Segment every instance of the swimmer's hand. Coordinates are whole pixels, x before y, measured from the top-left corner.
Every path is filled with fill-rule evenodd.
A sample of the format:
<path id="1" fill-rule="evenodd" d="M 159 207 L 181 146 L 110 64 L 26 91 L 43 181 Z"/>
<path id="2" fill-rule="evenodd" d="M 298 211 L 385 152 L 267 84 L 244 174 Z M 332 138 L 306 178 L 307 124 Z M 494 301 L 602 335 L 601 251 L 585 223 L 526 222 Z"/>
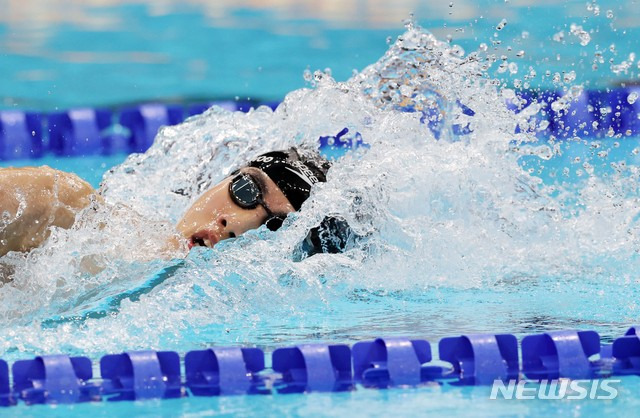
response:
<path id="1" fill-rule="evenodd" d="M 10 251 L 28 251 L 40 245 L 49 235 L 51 226 L 69 228 L 74 223 L 76 214 L 82 209 L 90 204 L 93 199 L 101 200 L 89 184 L 74 174 L 53 169 L 47 166 L 41 167 L 8 168 L 0 169 L 0 257 Z"/>
<path id="2" fill-rule="evenodd" d="M 168 238 L 162 251 L 161 250 L 160 258 L 165 259 L 170 259 L 181 256 L 182 257 L 186 257 L 189 251 L 188 242 L 185 238 L 181 237 L 179 233 L 176 233 Z"/>
<path id="3" fill-rule="evenodd" d="M 294 252 L 294 261 L 300 261 L 304 258 L 320 253 L 331 254 L 341 253 L 347 250 L 358 238 L 345 219 L 340 216 L 330 216 L 325 217 L 322 221 L 319 226 L 311 229 L 304 240 L 299 244 Z"/>

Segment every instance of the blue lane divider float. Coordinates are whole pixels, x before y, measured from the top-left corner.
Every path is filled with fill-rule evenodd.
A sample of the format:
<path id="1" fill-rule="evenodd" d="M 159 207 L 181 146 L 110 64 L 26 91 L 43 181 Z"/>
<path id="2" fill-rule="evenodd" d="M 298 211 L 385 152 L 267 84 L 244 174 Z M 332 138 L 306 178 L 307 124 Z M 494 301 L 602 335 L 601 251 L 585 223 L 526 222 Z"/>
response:
<path id="1" fill-rule="evenodd" d="M 209 396 L 260 393 L 264 392 L 261 387 L 263 381 L 258 374 L 265 369 L 263 350 L 256 348 L 222 347 L 218 347 L 205 350 L 190 351 L 185 355 L 185 362 L 186 387 L 196 396 Z"/>
<path id="2" fill-rule="evenodd" d="M 273 362 L 272 367 L 274 371 L 282 374 L 282 378 L 277 381 L 276 385 L 279 393 L 286 393 L 316 391 L 343 391 L 352 389 L 351 352 L 347 345 L 306 344 L 293 347 L 275 349 L 272 356 Z"/>
<path id="3" fill-rule="evenodd" d="M 43 155 L 42 126 L 41 115 L 35 113 L 16 111 L 0 111 L 0 160 L 39 158 Z"/>
<path id="4" fill-rule="evenodd" d="M 175 105 L 149 104 L 142 105 L 122 110 L 119 119 L 120 124 L 128 129 L 131 133 L 130 140 L 130 144 L 132 152 L 144 152 L 150 147 L 159 129 L 163 126 L 175 125 L 183 122 L 183 110 L 181 106 Z"/>
<path id="5" fill-rule="evenodd" d="M 274 101 L 266 102 L 246 100 L 201 103 L 185 106 L 174 104 L 145 104 L 113 111 L 102 109 L 73 109 L 48 115 L 34 112 L 11 111 L 0 111 L 0 160 L 38 158 L 47 153 L 63 156 L 76 156 L 94 154 L 111 154 L 125 152 L 144 152 L 152 144 L 160 126 L 180 124 L 185 117 L 200 114 L 214 104 L 228 110 L 247 112 L 252 108 L 264 105 L 275 109 L 279 103 Z M 627 136 L 640 135 L 640 86 L 602 91 L 583 91 L 573 97 L 570 92 L 546 91 L 538 92 L 526 90 L 517 92 L 518 100 L 507 101 L 507 106 L 517 113 L 527 106 L 536 103 L 542 108 L 533 120 L 526 121 L 529 128 L 533 127 L 540 136 L 547 137 L 554 134 L 557 138 Z M 426 109 L 420 119 L 431 128 L 435 135 L 439 137 L 443 119 L 438 111 L 434 120 L 433 109 Z M 363 142 L 357 134 L 354 138 L 339 135 L 321 138 L 321 145 L 326 145 Z M 459 136 L 471 132 L 469 126 L 453 125 L 453 134 Z M 462 114 L 469 116 L 475 115 L 473 110 L 458 102 Z M 415 112 L 407 106 L 397 110 Z"/>
<path id="6" fill-rule="evenodd" d="M 600 353 L 600 336 L 594 331 L 557 331 L 537 335 L 533 335 L 523 338 L 522 345 L 523 372 L 530 379 L 555 379 L 562 377 L 581 379 L 593 378 L 596 373 L 596 364 L 590 361 L 589 357 Z"/>
<path id="7" fill-rule="evenodd" d="M 0 359 L 0 405 L 8 407 L 21 401 L 27 404 L 46 404 L 176 398 L 188 396 L 212 396 L 357 390 L 358 385 L 368 388 L 413 387 L 427 384 L 448 385 L 491 385 L 494 381 L 559 379 L 589 379 L 628 375 L 640 375 L 640 327 L 632 327 L 609 345 L 601 345 L 598 333 L 594 331 L 573 330 L 555 331 L 522 337 L 519 353 L 517 338 L 510 334 L 485 335 L 481 334 L 443 338 L 439 343 L 439 363 L 433 361 L 430 344 L 425 340 L 394 337 L 357 342 L 352 347 L 342 344 L 307 344 L 276 349 L 271 356 L 271 368 L 265 368 L 265 355 L 259 348 L 219 347 L 187 352 L 184 358 L 184 375 L 181 369 L 181 357 L 175 352 L 137 351 L 105 355 L 99 360 L 100 378 L 93 377 L 91 359 L 82 356 L 46 355 L 14 362 L 11 369 L 13 387 L 9 386 L 10 378 L 8 364 Z"/>
<path id="8" fill-rule="evenodd" d="M 86 109 L 74 109 L 66 112 L 54 113 L 49 116 L 48 120 L 49 142 L 49 150 L 59 156 L 92 154 L 96 152 L 106 153 L 108 144 L 106 144 L 101 132 L 111 126 L 112 113 L 108 110 L 84 108 Z"/>
<path id="9" fill-rule="evenodd" d="M 100 367 L 101 375 L 104 380 L 102 387 L 104 395 L 116 395 L 108 399 L 111 401 L 151 399 L 156 398 L 175 398 L 183 396 L 185 393 L 181 385 L 181 378 L 180 357 L 176 352 L 135 351 L 105 356 L 100 360 Z"/>
<path id="10" fill-rule="evenodd" d="M 3 360 L 0 360 L 0 406 L 9 406 L 17 404 L 11 390 L 10 383 L 10 379 L 9 368 L 7 362 Z"/>
<path id="11" fill-rule="evenodd" d="M 92 378 L 92 364 L 90 359 L 86 357 L 71 357 L 64 355 L 43 355 L 31 360 L 23 360 L 15 362 L 12 367 L 13 381 L 13 388 L 19 398 L 28 404 L 49 403 L 71 403 L 84 402 L 100 399 L 99 391 L 97 386 L 89 383 Z"/>
<path id="12" fill-rule="evenodd" d="M 640 134 L 640 86 L 602 91 L 583 91 L 574 96 L 569 92 L 545 91 L 537 93 L 529 91 L 518 92 L 518 97 L 522 103 L 518 106 L 511 105 L 512 110 L 519 112 L 523 108 L 533 103 L 537 103 L 541 106 L 541 110 L 536 117 L 535 123 L 541 136 L 555 135 L 558 139 L 566 139 L 576 137 L 593 137 L 632 136 Z"/>
<path id="13" fill-rule="evenodd" d="M 506 381 L 517 378 L 519 373 L 518 343 L 516 337 L 510 334 L 489 335 L 485 334 L 479 334 L 445 338 L 439 341 L 439 357 L 453 365 L 453 372 L 459 379 L 458 384 L 483 385 L 490 384 L 496 379 Z"/>
<path id="14" fill-rule="evenodd" d="M 431 348 L 427 340 L 410 340 L 402 338 L 379 338 L 373 341 L 358 342 L 352 347 L 354 375 L 356 381 L 370 387 L 381 387 L 411 385 L 416 385 L 422 382 L 422 364 L 431 362 Z"/>
<path id="15" fill-rule="evenodd" d="M 617 360 L 613 364 L 613 368 L 612 373 L 618 375 L 636 374 L 640 375 L 640 327 L 631 327 L 624 336 L 615 340 L 611 347 L 611 357 Z"/>
<path id="16" fill-rule="evenodd" d="M 262 102 L 247 100 L 223 101 L 193 104 L 186 107 L 176 104 L 148 103 L 116 110 L 81 108 L 48 114 L 12 110 L 8 111 L 0 111 L 0 160 L 39 158 L 49 152 L 57 156 L 77 156 L 97 154 L 111 155 L 118 153 L 144 152 L 153 142 L 158 130 L 162 126 L 179 124 L 188 116 L 202 113 L 212 106 L 217 105 L 227 110 L 247 112 L 252 108 L 264 105 L 276 109 L 278 102 Z"/>

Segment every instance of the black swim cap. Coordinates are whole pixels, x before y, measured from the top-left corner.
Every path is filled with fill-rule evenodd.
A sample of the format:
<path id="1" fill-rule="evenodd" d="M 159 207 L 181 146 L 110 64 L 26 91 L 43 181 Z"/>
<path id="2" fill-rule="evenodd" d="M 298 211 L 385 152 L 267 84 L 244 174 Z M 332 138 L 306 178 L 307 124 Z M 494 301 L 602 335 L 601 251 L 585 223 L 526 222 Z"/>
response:
<path id="1" fill-rule="evenodd" d="M 299 153 L 294 147 L 284 151 L 275 151 L 263 154 L 259 156 L 254 160 L 250 161 L 247 166 L 258 168 L 267 174 L 277 185 L 295 209 L 296 211 L 300 209 L 305 200 L 309 197 L 312 186 L 317 183 L 326 181 L 326 173 L 330 166 L 330 163 L 318 153 L 310 154 L 306 154 Z"/>

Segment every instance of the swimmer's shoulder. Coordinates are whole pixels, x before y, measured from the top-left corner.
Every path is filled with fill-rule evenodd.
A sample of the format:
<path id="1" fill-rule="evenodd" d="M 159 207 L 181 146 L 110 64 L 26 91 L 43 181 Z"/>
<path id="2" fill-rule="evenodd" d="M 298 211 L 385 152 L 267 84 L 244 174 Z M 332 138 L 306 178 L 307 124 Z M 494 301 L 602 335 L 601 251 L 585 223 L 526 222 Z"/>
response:
<path id="1" fill-rule="evenodd" d="M 49 236 L 50 227 L 70 228 L 73 224 L 77 213 L 82 209 L 90 205 L 92 201 L 97 200 L 95 191 L 91 185 L 73 173 L 68 173 L 45 166 L 39 167 L 12 167 L 0 169 L 0 213 L 3 221 L 0 225 L 0 256 L 10 251 L 27 251 L 39 245 Z"/>
<path id="2" fill-rule="evenodd" d="M 68 201 L 72 204 L 75 199 L 97 193 L 90 184 L 73 173 L 66 172 L 44 165 L 36 167 L 34 166 L 0 168 L 0 187 L 6 191 L 11 189 L 24 192 L 31 191 L 41 191 L 51 192 L 58 195 L 61 201 Z M 70 206 L 78 206 L 74 204 Z"/>

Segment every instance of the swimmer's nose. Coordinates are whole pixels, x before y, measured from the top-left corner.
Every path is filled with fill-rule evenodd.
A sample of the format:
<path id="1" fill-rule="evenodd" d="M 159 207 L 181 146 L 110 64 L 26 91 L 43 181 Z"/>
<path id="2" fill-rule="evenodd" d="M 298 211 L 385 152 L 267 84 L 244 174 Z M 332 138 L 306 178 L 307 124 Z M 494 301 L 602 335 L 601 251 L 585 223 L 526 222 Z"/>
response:
<path id="1" fill-rule="evenodd" d="M 235 238 L 236 234 L 232 231 L 230 229 L 227 221 L 226 216 L 222 215 L 217 218 L 217 223 L 220 229 L 221 235 L 221 239 Z"/>

